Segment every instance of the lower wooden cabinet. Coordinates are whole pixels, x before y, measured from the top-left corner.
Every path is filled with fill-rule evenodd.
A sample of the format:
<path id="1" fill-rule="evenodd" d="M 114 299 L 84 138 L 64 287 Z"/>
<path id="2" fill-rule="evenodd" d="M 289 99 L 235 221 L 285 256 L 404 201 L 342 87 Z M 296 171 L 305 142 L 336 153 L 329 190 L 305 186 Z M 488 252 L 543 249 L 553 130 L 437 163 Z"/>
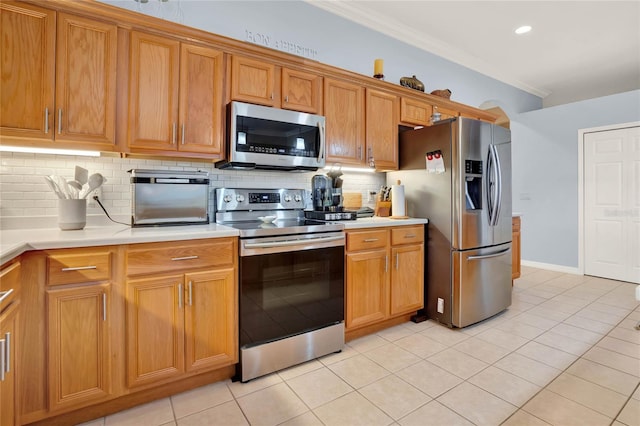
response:
<path id="1" fill-rule="evenodd" d="M 518 216 L 514 216 L 512 219 L 512 280 L 519 278 L 521 275 L 521 233 L 520 229 L 521 225 L 521 218 Z"/>
<path id="2" fill-rule="evenodd" d="M 234 239 L 221 239 L 211 243 L 183 243 L 138 245 L 127 253 L 129 274 L 136 274 L 144 271 L 142 276 L 129 277 L 126 283 L 126 355 L 127 387 L 133 387 L 155 383 L 196 372 L 209 370 L 234 364 L 238 361 L 237 314 L 236 244 Z M 160 271 L 175 269 L 177 274 L 152 274 L 153 269 Z M 192 271 L 189 260 L 199 267 Z M 176 263 L 175 259 L 185 259 Z"/>
<path id="3" fill-rule="evenodd" d="M 347 332 L 356 329 L 382 322 L 388 319 L 416 311 L 424 306 L 424 227 L 420 226 L 403 226 L 370 230 L 347 230 L 346 257 L 346 316 L 345 325 Z"/>
<path id="4" fill-rule="evenodd" d="M 14 302 L 0 314 L 0 351 L 4 352 L 0 366 L 3 371 L 0 371 L 0 426 L 13 426 L 19 424 L 18 387 L 17 373 L 18 349 L 18 341 L 19 337 L 18 328 L 19 302 Z"/>
<path id="5" fill-rule="evenodd" d="M 47 327 L 49 344 L 48 351 L 49 410 L 58 410 L 66 407 L 83 406 L 106 399 L 111 393 L 111 368 L 109 356 L 110 342 L 110 316 L 108 310 L 110 301 L 111 283 L 104 283 L 70 288 L 58 288 L 46 291 L 46 301 L 48 316 Z"/>

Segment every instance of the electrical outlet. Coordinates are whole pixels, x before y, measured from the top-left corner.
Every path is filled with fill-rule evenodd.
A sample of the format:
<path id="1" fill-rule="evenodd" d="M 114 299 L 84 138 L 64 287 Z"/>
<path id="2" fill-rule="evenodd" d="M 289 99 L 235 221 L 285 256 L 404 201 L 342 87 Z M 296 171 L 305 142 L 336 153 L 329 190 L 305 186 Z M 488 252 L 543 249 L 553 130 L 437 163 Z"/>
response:
<path id="1" fill-rule="evenodd" d="M 93 198 L 94 196 L 98 196 L 102 203 L 102 187 L 98 187 L 88 194 L 86 198 L 87 198 L 88 202 L 87 206 L 90 208 L 95 208 L 99 207 L 97 203 Z"/>
<path id="2" fill-rule="evenodd" d="M 438 298 L 437 301 L 437 312 L 440 313 L 444 313 L 444 299 L 440 298 Z"/>

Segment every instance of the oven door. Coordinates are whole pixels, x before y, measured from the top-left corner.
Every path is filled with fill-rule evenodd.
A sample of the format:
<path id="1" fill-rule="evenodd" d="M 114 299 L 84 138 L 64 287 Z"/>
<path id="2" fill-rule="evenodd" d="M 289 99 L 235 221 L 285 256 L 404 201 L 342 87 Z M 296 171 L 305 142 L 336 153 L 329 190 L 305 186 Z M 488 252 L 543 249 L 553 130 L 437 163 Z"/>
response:
<path id="1" fill-rule="evenodd" d="M 241 240 L 240 275 L 240 347 L 245 348 L 282 339 L 342 322 L 344 318 L 344 235 L 340 233 L 328 233 L 245 240 Z"/>

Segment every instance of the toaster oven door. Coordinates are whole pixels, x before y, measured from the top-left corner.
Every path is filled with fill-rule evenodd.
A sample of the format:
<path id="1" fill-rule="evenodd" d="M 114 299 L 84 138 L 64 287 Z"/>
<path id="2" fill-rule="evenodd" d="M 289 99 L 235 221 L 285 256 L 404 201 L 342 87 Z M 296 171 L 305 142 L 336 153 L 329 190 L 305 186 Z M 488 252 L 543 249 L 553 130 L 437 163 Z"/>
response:
<path id="1" fill-rule="evenodd" d="M 199 184 L 187 183 L 183 184 L 177 183 L 132 183 L 132 226 L 168 225 L 205 223 L 209 223 L 209 187 L 208 182 Z"/>

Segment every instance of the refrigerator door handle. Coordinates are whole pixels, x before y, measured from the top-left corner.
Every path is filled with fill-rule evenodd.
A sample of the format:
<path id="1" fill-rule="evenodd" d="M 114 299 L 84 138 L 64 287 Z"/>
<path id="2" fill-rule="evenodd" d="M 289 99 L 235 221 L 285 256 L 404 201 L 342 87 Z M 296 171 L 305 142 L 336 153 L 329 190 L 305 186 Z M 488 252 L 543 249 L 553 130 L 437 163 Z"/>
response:
<path id="1" fill-rule="evenodd" d="M 495 145 L 491 145 L 494 155 L 494 157 L 497 181 L 497 190 L 496 192 L 497 198 L 494 219 L 494 226 L 498 225 L 502 203 L 502 190 L 503 190 L 500 158 Z"/>
<path id="2" fill-rule="evenodd" d="M 487 196 L 489 211 L 488 210 L 489 222 L 489 226 L 495 226 L 497 223 L 498 201 L 498 194 L 500 189 L 499 184 L 499 166 L 496 164 L 497 156 L 494 145 L 489 145 L 489 153 L 487 163 Z"/>
<path id="3" fill-rule="evenodd" d="M 509 248 L 498 252 L 486 255 L 473 256 L 469 256 L 467 257 L 467 261 L 474 260 L 478 260 L 490 258 L 497 257 L 501 256 L 510 251 L 511 251 L 511 248 Z"/>

